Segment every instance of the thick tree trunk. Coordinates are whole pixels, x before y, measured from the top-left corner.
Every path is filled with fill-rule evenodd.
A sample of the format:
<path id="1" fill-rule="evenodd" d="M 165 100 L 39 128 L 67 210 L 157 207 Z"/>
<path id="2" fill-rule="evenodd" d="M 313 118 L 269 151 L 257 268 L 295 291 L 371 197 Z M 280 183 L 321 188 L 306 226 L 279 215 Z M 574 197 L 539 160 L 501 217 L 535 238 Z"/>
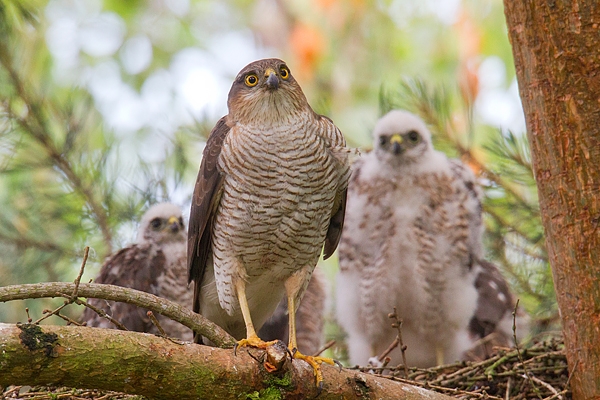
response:
<path id="1" fill-rule="evenodd" d="M 568 360 L 573 371 L 571 383 L 575 399 L 600 398 L 600 160 L 600 3 L 596 0 L 552 0 L 546 1 L 504 0 L 505 10 L 532 152 L 534 171 L 538 187 L 542 218 L 563 326 Z"/>
<path id="2" fill-rule="evenodd" d="M 269 374 L 261 363 L 263 351 L 255 349 L 239 349 L 236 356 L 232 349 L 221 349 L 189 343 L 177 344 L 169 340 L 147 334 L 106 329 L 66 326 L 13 325 L 0 323 L 0 386 L 14 384 L 41 385 L 57 385 L 90 389 L 113 390 L 146 396 L 155 399 L 235 399 L 256 398 L 301 399 L 314 398 L 318 395 L 312 369 L 305 361 L 295 360 L 291 364 L 284 345 L 282 353 L 287 361 L 277 374 Z M 419 399 L 444 400 L 450 397 L 419 388 L 356 371 L 340 370 L 335 366 L 323 365 L 324 388 L 318 399 L 396 399 L 414 400 Z"/>

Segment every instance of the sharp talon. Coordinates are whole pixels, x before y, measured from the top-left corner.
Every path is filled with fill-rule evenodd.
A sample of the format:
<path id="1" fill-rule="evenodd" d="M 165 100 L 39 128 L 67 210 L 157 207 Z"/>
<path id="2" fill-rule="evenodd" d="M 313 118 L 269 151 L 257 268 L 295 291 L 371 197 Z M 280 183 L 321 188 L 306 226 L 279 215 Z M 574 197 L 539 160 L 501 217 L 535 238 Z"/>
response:
<path id="1" fill-rule="evenodd" d="M 317 397 L 321 394 L 322 391 L 324 386 L 323 381 L 322 381 L 318 383 L 317 394 L 316 398 Z"/>
<path id="2" fill-rule="evenodd" d="M 343 367 L 341 363 L 337 360 L 334 359 L 333 362 L 339 367 L 339 371 L 341 372 Z"/>
<path id="3" fill-rule="evenodd" d="M 247 354 L 251 357 L 256 361 L 259 363 L 263 363 L 265 356 L 265 354 L 264 353 L 259 356 L 258 357 L 252 354 L 252 352 L 248 351 L 247 350 Z M 260 360 L 259 358 L 260 356 Z"/>
<path id="4" fill-rule="evenodd" d="M 337 364 L 341 369 L 341 364 L 336 360 L 324 357 L 316 356 L 308 356 L 304 355 L 298 351 L 295 348 L 291 350 L 294 354 L 294 358 L 303 360 L 309 364 L 313 369 L 314 376 L 315 378 L 315 382 L 319 392 L 319 394 L 323 387 L 323 376 L 321 368 L 321 364 L 324 363 L 331 365 Z"/>
<path id="5" fill-rule="evenodd" d="M 292 358 L 293 360 L 294 355 L 293 354 L 289 348 L 285 348 L 287 349 L 287 353 L 289 354 L 291 360 Z"/>
<path id="6" fill-rule="evenodd" d="M 236 342 L 234 346 L 234 356 L 237 356 L 236 352 L 238 347 L 238 342 Z"/>

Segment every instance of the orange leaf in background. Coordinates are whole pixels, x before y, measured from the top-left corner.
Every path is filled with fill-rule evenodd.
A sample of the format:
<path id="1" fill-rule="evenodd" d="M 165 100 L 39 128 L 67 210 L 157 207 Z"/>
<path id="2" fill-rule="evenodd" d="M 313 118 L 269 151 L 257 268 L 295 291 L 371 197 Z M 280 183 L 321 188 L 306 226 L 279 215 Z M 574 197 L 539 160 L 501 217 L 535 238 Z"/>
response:
<path id="1" fill-rule="evenodd" d="M 479 61 L 481 50 L 481 32 L 473 21 L 467 11 L 463 8 L 455 25 L 458 37 L 459 51 L 459 59 L 458 78 L 461 94 L 464 100 L 467 104 L 471 104 L 477 96 L 479 91 L 479 79 L 477 74 L 480 61 Z"/>
<path id="2" fill-rule="evenodd" d="M 460 12 L 458 19 L 454 26 L 457 32 L 459 48 L 459 58 L 463 60 L 478 56 L 481 52 L 481 47 L 482 37 L 481 30 L 477 27 L 472 18 L 464 8 Z"/>
<path id="3" fill-rule="evenodd" d="M 366 1 L 364 0 L 352 0 L 351 2 L 336 0 L 315 0 L 315 4 L 321 8 L 324 9 L 328 9 L 332 7 L 337 4 L 344 4 L 347 6 L 353 7 L 353 8 L 357 7 L 361 7 L 361 8 L 366 5 Z"/>
<path id="4" fill-rule="evenodd" d="M 319 8 L 324 9 L 326 10 L 331 8 L 333 6 L 339 1 L 337 0 L 316 0 L 315 3 Z"/>
<path id="5" fill-rule="evenodd" d="M 307 80 L 312 79 L 317 63 L 324 52 L 326 47 L 324 35 L 316 28 L 302 23 L 299 23 L 294 26 L 290 35 L 290 43 L 292 51 L 298 63 L 298 70 L 300 75 Z"/>
<path id="6" fill-rule="evenodd" d="M 331 30 L 337 31 L 343 28 L 347 23 L 352 23 L 348 20 L 362 20 L 366 9 L 368 7 L 367 0 L 313 0 L 316 9 L 319 10 L 321 16 L 325 17 L 327 21 L 327 27 Z"/>
<path id="7" fill-rule="evenodd" d="M 461 60 L 457 72 L 460 91 L 463 101 L 470 106 L 476 98 L 479 92 L 479 82 L 478 69 L 481 61 L 474 57 L 466 60 Z"/>
<path id="8" fill-rule="evenodd" d="M 472 155 L 469 154 L 461 157 L 461 161 L 468 166 L 475 175 L 475 176 L 479 177 L 481 175 L 482 171 L 481 164 L 475 160 L 474 160 Z"/>

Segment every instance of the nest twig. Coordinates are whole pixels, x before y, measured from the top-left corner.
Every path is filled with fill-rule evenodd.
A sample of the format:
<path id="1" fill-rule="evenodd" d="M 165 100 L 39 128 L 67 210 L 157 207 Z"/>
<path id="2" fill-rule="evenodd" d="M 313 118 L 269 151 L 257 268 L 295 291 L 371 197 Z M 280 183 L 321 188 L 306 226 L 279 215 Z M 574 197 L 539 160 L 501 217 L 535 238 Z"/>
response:
<path id="1" fill-rule="evenodd" d="M 364 372 L 371 370 L 382 376 L 462 399 L 506 399 L 517 400 L 521 399 L 540 398 L 544 400 L 557 399 L 571 399 L 571 392 L 568 386 L 569 371 L 564 351 L 564 344 L 561 338 L 551 338 L 544 341 L 535 343 L 528 348 L 520 349 L 499 348 L 494 356 L 485 360 L 476 362 L 462 362 L 425 369 L 409 368 L 409 375 L 404 378 L 404 366 L 379 368 L 367 367 L 357 367 Z"/>

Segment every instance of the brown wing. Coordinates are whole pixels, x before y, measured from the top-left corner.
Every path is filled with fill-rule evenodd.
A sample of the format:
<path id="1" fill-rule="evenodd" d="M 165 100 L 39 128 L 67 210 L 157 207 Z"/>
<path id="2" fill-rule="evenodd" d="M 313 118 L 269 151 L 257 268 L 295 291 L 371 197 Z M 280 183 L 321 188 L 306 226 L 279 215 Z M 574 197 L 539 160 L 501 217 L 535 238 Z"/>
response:
<path id="1" fill-rule="evenodd" d="M 218 170 L 218 160 L 224 140 L 230 128 L 226 123 L 226 117 L 222 117 L 211 132 L 207 141 L 199 171 L 192 200 L 188 232 L 188 282 L 195 281 L 193 311 L 199 312 L 199 298 L 201 283 L 211 249 L 212 235 L 212 226 L 214 215 L 219 204 L 222 191 L 223 177 Z"/>
<path id="2" fill-rule="evenodd" d="M 347 194 L 347 187 L 345 184 L 343 189 L 338 188 L 334 202 L 324 246 L 324 259 L 328 259 L 335 251 L 339 243 L 344 223 Z M 315 113 L 317 120 L 324 124 L 325 137 L 331 148 L 345 148 L 346 144 L 345 140 L 342 134 L 330 118 L 323 115 L 319 115 Z M 348 162 L 345 154 L 339 168 L 343 168 L 342 164 Z"/>
<path id="3" fill-rule="evenodd" d="M 165 271 L 165 257 L 161 251 L 153 251 L 152 245 L 132 245 L 121 250 L 109 257 L 102 266 L 99 276 L 95 279 L 95 283 L 109 284 L 136 289 L 157 295 L 157 279 Z M 146 310 L 130 304 L 96 299 L 89 299 L 90 304 L 103 310 L 130 330 L 141 332 L 149 332 L 153 326 L 146 314 Z M 86 309 L 81 319 L 86 322 L 89 327 L 116 328 L 113 324 L 90 309 Z"/>
<path id="4" fill-rule="evenodd" d="M 324 248 L 324 260 L 328 259 L 334 252 L 338 246 L 343 228 L 345 215 L 347 195 L 347 187 L 337 194 L 334 205 L 330 222 L 326 236 Z"/>
<path id="5" fill-rule="evenodd" d="M 482 267 L 476 278 L 475 285 L 479 296 L 476 310 L 470 322 L 469 327 L 471 334 L 478 337 L 484 337 L 495 331 L 497 326 L 506 314 L 512 312 L 514 306 L 512 296 L 507 283 L 500 273 L 495 265 L 484 260 L 478 260 L 479 265 Z"/>

